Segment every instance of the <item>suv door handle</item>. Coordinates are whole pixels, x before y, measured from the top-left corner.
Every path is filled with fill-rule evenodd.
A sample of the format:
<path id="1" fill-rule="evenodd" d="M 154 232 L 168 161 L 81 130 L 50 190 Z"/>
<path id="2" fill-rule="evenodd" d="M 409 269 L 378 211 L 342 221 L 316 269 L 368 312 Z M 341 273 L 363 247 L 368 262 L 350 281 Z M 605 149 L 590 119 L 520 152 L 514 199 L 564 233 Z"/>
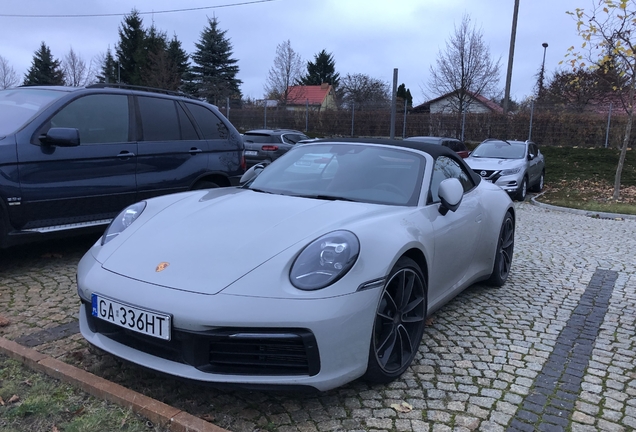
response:
<path id="1" fill-rule="evenodd" d="M 134 157 L 135 155 L 134 153 L 127 151 L 122 151 L 116 156 L 119 158 L 127 158 Z"/>
<path id="2" fill-rule="evenodd" d="M 190 155 L 191 154 L 195 154 L 202 153 L 203 151 L 202 149 L 196 148 L 194 147 L 189 150 Z"/>

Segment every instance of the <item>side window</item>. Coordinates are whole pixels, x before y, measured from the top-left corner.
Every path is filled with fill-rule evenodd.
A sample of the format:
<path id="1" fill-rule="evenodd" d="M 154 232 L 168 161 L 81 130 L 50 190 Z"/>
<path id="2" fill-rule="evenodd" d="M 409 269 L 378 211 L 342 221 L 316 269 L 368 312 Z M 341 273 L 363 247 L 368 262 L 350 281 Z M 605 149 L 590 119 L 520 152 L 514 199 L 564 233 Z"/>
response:
<path id="1" fill-rule="evenodd" d="M 175 101 L 161 98 L 139 96 L 138 101 L 141 117 L 143 136 L 143 141 L 173 141 L 181 139 L 179 120 L 177 113 Z"/>
<path id="2" fill-rule="evenodd" d="M 531 152 L 535 157 L 539 155 L 538 146 L 535 144 L 531 144 Z"/>
<path id="3" fill-rule="evenodd" d="M 444 180 L 450 178 L 457 178 L 463 186 L 464 192 L 471 190 L 474 186 L 472 179 L 468 173 L 462 169 L 458 162 L 446 156 L 439 156 L 436 160 L 433 170 L 433 172 L 429 194 L 429 201 L 434 203 L 439 201 L 438 191 L 440 183 Z"/>
<path id="4" fill-rule="evenodd" d="M 179 117 L 179 121 L 181 129 L 181 138 L 184 140 L 199 140 L 199 137 L 194 126 L 184 110 L 181 105 L 177 104 L 177 108 Z"/>
<path id="5" fill-rule="evenodd" d="M 72 101 L 50 119 L 50 127 L 78 128 L 81 144 L 88 144 L 118 142 L 127 142 L 129 134 L 129 114 L 128 97 L 124 95 L 102 94 L 86 95 Z"/>
<path id="6" fill-rule="evenodd" d="M 229 136 L 229 131 L 223 122 L 219 119 L 215 113 L 203 106 L 186 102 L 187 107 L 192 114 L 203 134 L 205 139 L 227 139 Z"/>

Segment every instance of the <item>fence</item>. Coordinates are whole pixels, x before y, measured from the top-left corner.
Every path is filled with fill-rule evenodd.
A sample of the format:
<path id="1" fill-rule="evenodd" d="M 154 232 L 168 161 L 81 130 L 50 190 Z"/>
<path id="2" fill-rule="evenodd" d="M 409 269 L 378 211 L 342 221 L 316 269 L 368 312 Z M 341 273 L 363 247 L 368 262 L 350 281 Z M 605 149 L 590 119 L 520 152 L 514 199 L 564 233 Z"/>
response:
<path id="1" fill-rule="evenodd" d="M 604 147 L 607 139 L 608 147 L 619 148 L 622 144 L 627 119 L 625 115 L 617 114 L 612 115 L 608 123 L 608 114 L 584 113 L 575 113 L 564 111 L 544 111 L 537 109 L 531 115 L 530 111 L 505 116 L 501 114 L 467 114 L 463 116 L 456 114 L 404 113 L 398 111 L 395 121 L 395 137 L 404 137 L 421 135 L 434 136 L 447 136 L 461 139 L 462 133 L 465 141 L 478 143 L 487 138 L 501 138 L 525 140 L 531 135 L 532 140 L 542 146 L 583 147 Z M 352 112 L 351 110 L 303 111 L 293 111 L 271 108 L 267 109 L 261 108 L 231 109 L 228 114 L 231 122 L 241 131 L 263 128 L 286 128 L 304 131 L 310 136 L 323 137 L 388 137 L 390 133 L 391 119 L 390 110 L 364 110 Z M 636 140 L 634 136 L 630 144 L 633 148 Z"/>

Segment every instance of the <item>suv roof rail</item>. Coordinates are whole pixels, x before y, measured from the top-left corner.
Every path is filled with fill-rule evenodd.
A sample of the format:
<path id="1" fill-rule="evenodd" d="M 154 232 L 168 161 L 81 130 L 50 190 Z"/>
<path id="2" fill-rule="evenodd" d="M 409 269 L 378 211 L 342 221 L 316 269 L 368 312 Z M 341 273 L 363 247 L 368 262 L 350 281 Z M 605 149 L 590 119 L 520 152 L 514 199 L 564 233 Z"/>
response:
<path id="1" fill-rule="evenodd" d="M 86 86 L 86 88 L 117 88 L 144 91 L 184 97 L 192 99 L 197 99 L 193 96 L 183 92 L 157 88 L 144 86 L 133 85 L 122 83 L 95 83 L 90 85 Z"/>

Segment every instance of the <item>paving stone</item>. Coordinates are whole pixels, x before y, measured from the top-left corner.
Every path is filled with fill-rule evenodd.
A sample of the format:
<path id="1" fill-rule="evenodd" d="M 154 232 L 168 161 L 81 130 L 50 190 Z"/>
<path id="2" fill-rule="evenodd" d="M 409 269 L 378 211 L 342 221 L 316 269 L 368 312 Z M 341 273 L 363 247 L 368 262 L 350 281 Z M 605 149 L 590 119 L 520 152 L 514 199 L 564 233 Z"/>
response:
<path id="1" fill-rule="evenodd" d="M 147 388 L 150 395 L 180 408 L 191 395 L 199 395 L 221 426 L 239 432 L 274 426 L 280 432 L 317 432 L 337 430 L 448 431 L 483 430 L 532 431 L 564 426 L 556 422 L 558 412 L 571 413 L 571 421 L 564 427 L 574 432 L 636 430 L 636 350 L 636 262 L 631 258 L 636 247 L 636 220 L 613 221 L 553 211 L 517 202 L 517 229 L 513 268 L 507 283 L 499 290 L 476 283 L 436 313 L 433 324 L 427 327 L 414 365 L 401 378 L 387 385 L 371 385 L 361 380 L 322 395 L 295 395 L 261 392 L 208 390 L 175 383 L 136 366 L 123 364 L 107 354 L 92 352 L 80 335 L 64 335 L 33 346 L 42 353 L 92 371 L 135 389 Z M 66 326 L 76 325 L 78 305 L 75 283 L 76 264 L 91 242 L 69 249 L 59 258 L 44 258 L 25 249 L 20 259 L 0 251 L 0 314 L 12 320 L 10 325 L 0 328 L 0 336 L 11 340 L 31 336 L 32 340 Z M 414 408 L 410 413 L 396 413 L 389 404 L 407 400 Z M 602 288 L 609 282 L 597 275 L 616 274 L 610 289 Z M 139 382 L 126 381 L 126 376 L 145 377 Z M 591 289 L 600 289 L 596 297 L 585 294 Z M 599 302 L 606 302 L 606 311 L 599 307 Z M 198 416 L 207 412 L 202 407 Z"/>

